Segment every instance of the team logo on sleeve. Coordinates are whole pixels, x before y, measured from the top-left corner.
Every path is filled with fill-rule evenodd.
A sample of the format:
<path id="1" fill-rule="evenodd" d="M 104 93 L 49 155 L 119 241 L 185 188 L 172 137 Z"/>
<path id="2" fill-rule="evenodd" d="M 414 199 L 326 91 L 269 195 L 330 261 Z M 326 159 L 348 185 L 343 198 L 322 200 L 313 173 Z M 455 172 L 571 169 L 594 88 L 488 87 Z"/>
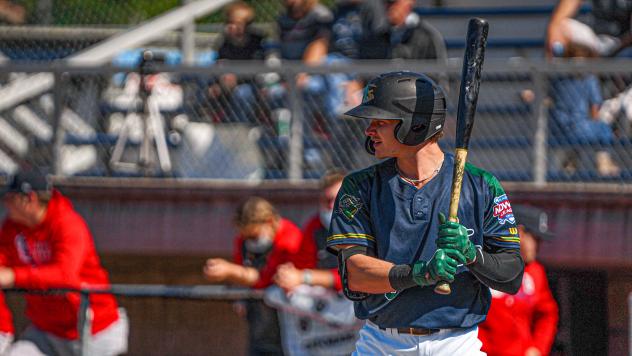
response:
<path id="1" fill-rule="evenodd" d="M 338 211 L 346 217 L 350 222 L 360 209 L 363 203 L 356 197 L 346 194 L 342 194 L 344 195 L 340 198 Z"/>
<path id="2" fill-rule="evenodd" d="M 515 221 L 515 218 L 512 210 L 511 205 L 505 193 L 502 195 L 494 198 L 493 216 L 497 218 L 500 225 L 504 225 L 507 221 L 514 225 Z"/>

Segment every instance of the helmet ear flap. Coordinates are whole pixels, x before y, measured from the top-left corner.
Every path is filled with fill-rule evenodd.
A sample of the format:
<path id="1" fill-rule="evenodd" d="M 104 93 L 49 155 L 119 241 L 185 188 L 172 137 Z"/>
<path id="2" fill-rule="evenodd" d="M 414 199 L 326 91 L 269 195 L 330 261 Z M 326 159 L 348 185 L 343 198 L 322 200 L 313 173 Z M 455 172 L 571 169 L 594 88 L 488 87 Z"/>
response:
<path id="1" fill-rule="evenodd" d="M 367 136 L 365 142 L 365 150 L 371 155 L 375 155 L 375 149 L 374 144 L 370 137 Z"/>
<path id="2" fill-rule="evenodd" d="M 394 129 L 394 135 L 397 140 L 401 143 L 405 144 L 406 137 L 404 132 L 400 130 L 402 126 L 403 122 L 401 119 Z"/>

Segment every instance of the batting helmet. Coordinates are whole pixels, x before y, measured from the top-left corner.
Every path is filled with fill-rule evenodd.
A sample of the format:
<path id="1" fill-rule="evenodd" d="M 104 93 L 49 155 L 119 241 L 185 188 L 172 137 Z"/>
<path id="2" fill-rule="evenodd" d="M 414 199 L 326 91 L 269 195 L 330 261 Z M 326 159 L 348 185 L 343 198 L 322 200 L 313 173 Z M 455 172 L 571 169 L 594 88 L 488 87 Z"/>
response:
<path id="1" fill-rule="evenodd" d="M 395 128 L 395 136 L 402 144 L 414 146 L 424 142 L 443 129 L 446 113 L 446 101 L 444 92 L 435 82 L 426 75 L 407 71 L 397 71 L 383 74 L 371 80 L 364 89 L 363 103 L 344 114 L 351 116 L 366 119 L 393 120 L 401 121 Z M 370 143 L 367 139 L 367 150 L 373 154 Z"/>

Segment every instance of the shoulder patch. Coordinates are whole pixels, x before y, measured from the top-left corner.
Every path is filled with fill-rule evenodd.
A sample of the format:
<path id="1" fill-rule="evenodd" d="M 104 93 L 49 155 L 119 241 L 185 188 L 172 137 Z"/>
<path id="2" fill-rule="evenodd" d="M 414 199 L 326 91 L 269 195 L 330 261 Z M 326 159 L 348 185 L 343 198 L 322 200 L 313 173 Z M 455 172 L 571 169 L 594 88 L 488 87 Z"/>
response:
<path id="1" fill-rule="evenodd" d="M 362 201 L 358 198 L 348 194 L 343 194 L 340 199 L 338 208 L 338 212 L 345 216 L 350 222 L 355 216 L 362 206 Z"/>
<path id="2" fill-rule="evenodd" d="M 510 202 L 509 201 L 506 194 L 504 194 L 494 198 L 493 215 L 497 218 L 500 225 L 504 225 L 507 221 L 512 224 L 515 224 L 515 219 Z"/>

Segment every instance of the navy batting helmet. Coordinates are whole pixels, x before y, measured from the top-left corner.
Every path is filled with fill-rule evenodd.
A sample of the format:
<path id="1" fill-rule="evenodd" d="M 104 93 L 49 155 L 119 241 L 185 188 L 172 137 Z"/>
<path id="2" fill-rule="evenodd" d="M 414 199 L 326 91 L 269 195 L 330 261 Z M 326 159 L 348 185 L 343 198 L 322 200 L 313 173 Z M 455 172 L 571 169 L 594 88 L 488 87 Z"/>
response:
<path id="1" fill-rule="evenodd" d="M 443 129 L 446 113 L 446 99 L 443 91 L 429 76 L 408 71 L 397 71 L 383 74 L 371 80 L 365 88 L 362 103 L 344 114 L 351 116 L 366 119 L 393 120 L 401 121 L 395 128 L 395 137 L 403 144 L 414 146 L 424 142 Z M 367 139 L 367 149 L 371 153 L 370 143 Z"/>

